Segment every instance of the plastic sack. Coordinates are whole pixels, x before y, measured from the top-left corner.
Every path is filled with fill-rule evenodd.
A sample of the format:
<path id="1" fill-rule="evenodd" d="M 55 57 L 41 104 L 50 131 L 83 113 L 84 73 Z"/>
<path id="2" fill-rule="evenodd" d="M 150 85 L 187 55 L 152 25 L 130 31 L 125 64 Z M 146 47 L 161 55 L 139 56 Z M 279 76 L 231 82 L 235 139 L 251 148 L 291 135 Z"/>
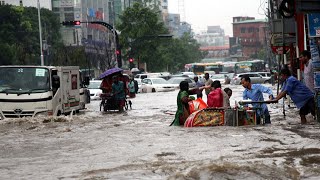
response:
<path id="1" fill-rule="evenodd" d="M 204 109 L 208 107 L 206 103 L 200 98 L 195 99 L 197 100 L 190 101 L 188 102 L 189 108 L 189 113 L 191 114 L 196 111 Z"/>

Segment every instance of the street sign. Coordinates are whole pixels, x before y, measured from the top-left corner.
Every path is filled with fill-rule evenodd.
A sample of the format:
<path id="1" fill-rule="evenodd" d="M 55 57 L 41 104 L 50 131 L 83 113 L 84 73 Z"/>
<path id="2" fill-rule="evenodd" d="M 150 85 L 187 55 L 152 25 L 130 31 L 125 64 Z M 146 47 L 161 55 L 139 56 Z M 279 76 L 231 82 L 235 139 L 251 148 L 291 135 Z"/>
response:
<path id="1" fill-rule="evenodd" d="M 315 13 L 311 14 L 308 14 L 308 20 L 309 32 L 309 36 L 312 37 L 320 37 L 320 13 Z"/>

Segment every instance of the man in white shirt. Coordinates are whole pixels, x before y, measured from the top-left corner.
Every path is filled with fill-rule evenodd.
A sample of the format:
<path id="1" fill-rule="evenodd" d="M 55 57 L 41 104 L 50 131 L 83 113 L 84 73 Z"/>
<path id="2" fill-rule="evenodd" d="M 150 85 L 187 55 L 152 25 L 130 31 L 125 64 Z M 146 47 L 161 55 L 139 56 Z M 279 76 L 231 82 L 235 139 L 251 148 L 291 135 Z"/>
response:
<path id="1" fill-rule="evenodd" d="M 299 59 L 304 65 L 304 82 L 307 87 L 313 92 L 314 92 L 314 76 L 312 62 L 311 57 L 311 53 L 309 51 L 303 50 L 305 51 L 302 51 Z"/>
<path id="2" fill-rule="evenodd" d="M 204 81 L 205 85 L 206 86 L 212 87 L 211 86 L 213 82 L 212 79 L 209 78 L 209 73 L 205 73 L 204 79 L 206 80 L 204 80 L 205 82 Z M 211 89 L 209 88 L 210 89 L 205 89 L 205 92 L 208 97 L 208 93 L 209 94 Z"/>

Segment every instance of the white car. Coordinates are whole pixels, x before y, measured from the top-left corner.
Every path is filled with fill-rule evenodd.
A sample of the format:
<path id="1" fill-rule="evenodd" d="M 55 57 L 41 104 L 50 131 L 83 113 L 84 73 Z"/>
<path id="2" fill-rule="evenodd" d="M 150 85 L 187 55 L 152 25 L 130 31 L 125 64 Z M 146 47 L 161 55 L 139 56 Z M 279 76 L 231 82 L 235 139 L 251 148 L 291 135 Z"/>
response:
<path id="1" fill-rule="evenodd" d="M 179 89 L 179 84 L 180 86 L 181 81 L 187 81 L 189 85 L 189 88 L 193 88 L 196 87 L 196 83 L 195 82 L 192 78 L 186 77 L 174 77 L 170 79 L 169 78 L 168 83 L 172 85 L 177 89 Z"/>
<path id="2" fill-rule="evenodd" d="M 251 83 L 254 84 L 270 83 L 270 77 L 264 77 L 258 73 L 254 72 L 250 72 L 248 73 L 244 73 L 236 74 L 234 78 L 231 80 L 231 84 L 240 85 L 241 83 L 241 78 L 246 75 L 246 76 L 250 77 Z"/>
<path id="3" fill-rule="evenodd" d="M 98 100 L 102 99 L 100 98 L 100 94 L 102 94 L 102 90 L 100 89 L 100 85 L 102 81 L 103 80 L 91 80 L 89 85 L 88 88 L 90 91 L 90 99 L 93 100 Z"/>
<path id="4" fill-rule="evenodd" d="M 140 87 L 142 93 L 155 92 L 162 92 L 173 91 L 175 90 L 174 86 L 168 83 L 169 82 L 162 78 L 146 78 L 141 81 L 142 83 Z"/>
<path id="5" fill-rule="evenodd" d="M 210 77 L 212 80 L 213 81 L 219 80 L 221 84 L 225 84 L 226 76 L 225 74 L 212 74 Z"/>

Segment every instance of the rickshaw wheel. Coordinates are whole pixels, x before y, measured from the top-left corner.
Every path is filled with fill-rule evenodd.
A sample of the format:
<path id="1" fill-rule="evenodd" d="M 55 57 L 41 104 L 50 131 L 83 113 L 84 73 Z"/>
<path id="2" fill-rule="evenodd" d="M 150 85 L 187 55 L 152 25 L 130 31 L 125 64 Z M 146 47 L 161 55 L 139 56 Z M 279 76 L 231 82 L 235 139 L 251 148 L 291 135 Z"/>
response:
<path id="1" fill-rule="evenodd" d="M 128 111 L 128 103 L 126 99 L 125 101 L 125 107 L 124 105 L 126 111 L 127 109 Z"/>

